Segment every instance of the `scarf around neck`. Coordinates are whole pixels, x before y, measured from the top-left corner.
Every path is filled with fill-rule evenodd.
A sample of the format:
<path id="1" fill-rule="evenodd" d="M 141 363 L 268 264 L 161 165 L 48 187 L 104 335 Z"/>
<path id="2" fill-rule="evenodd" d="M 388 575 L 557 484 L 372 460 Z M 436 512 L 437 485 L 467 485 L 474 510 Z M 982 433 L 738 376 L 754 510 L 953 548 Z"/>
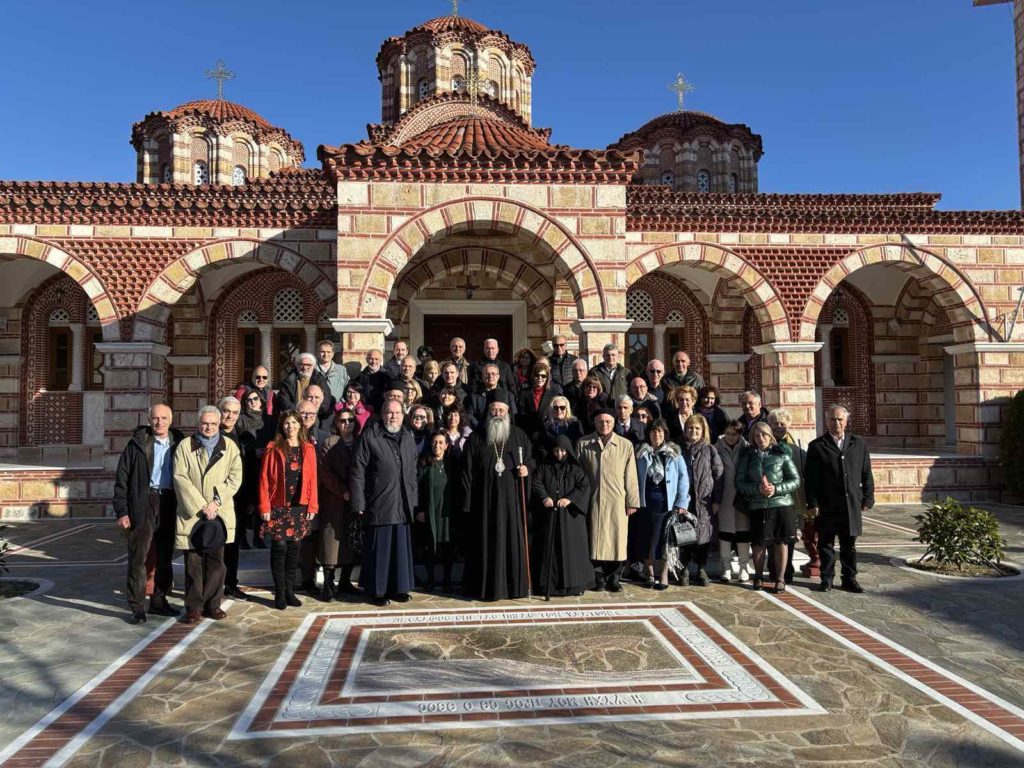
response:
<path id="1" fill-rule="evenodd" d="M 210 459 L 221 438 L 221 434 L 219 432 L 208 438 L 197 432 L 195 435 L 197 442 L 205 449 L 208 460 Z"/>

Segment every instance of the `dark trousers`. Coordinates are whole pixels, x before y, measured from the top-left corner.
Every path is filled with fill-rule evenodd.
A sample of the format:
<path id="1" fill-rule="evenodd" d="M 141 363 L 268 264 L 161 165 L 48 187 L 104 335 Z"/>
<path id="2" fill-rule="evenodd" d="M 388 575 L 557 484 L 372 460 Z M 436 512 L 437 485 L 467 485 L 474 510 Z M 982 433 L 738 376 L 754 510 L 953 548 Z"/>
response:
<path id="1" fill-rule="evenodd" d="M 835 538 L 839 539 L 840 550 L 841 576 L 844 581 L 850 580 L 856 577 L 857 573 L 856 556 L 856 537 L 849 535 L 849 526 L 847 520 L 833 520 L 819 517 L 817 521 L 818 541 L 821 564 L 821 580 L 831 582 L 834 578 L 836 556 L 835 547 Z"/>
<path id="2" fill-rule="evenodd" d="M 317 559 L 317 551 L 319 547 L 320 531 L 312 531 L 299 543 L 298 552 L 298 559 L 300 574 L 301 584 L 309 584 L 314 582 L 316 577 Z"/>
<path id="3" fill-rule="evenodd" d="M 224 562 L 224 547 L 200 553 L 191 549 L 185 552 L 185 610 L 202 610 L 211 611 L 220 607 L 223 591 L 226 570 Z"/>
<path id="4" fill-rule="evenodd" d="M 236 529 L 236 541 L 229 543 L 224 546 L 225 579 L 224 583 L 227 588 L 237 589 L 238 585 L 239 547 L 237 536 L 241 535 L 240 529 Z"/>
<path id="5" fill-rule="evenodd" d="M 603 583 L 607 585 L 618 583 L 624 566 L 623 561 L 592 561 L 595 569 L 595 577 L 598 584 Z"/>
<path id="6" fill-rule="evenodd" d="M 166 597 L 173 585 L 172 564 L 175 540 L 176 512 L 176 501 L 173 491 L 161 494 L 150 493 L 147 499 L 148 507 L 142 521 L 137 525 L 133 525 L 127 534 L 128 562 L 126 594 L 129 607 L 134 611 L 144 610 L 148 582 L 152 580 L 152 596 Z"/>
<path id="7" fill-rule="evenodd" d="M 702 544 L 694 544 L 681 547 L 679 552 L 680 564 L 684 567 L 688 567 L 691 561 L 695 562 L 699 569 L 704 569 L 707 563 L 709 546 L 710 542 Z"/>

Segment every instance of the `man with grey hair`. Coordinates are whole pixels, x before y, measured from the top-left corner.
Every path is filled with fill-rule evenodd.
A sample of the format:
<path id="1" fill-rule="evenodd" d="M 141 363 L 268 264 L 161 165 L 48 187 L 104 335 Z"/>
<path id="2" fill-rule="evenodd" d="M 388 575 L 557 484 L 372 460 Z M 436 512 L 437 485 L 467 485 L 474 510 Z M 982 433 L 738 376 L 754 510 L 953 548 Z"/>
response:
<path id="1" fill-rule="evenodd" d="M 625 368 L 619 361 L 619 349 L 615 344 L 610 343 L 603 346 L 603 362 L 595 366 L 590 370 L 589 375 L 594 376 L 600 381 L 603 393 L 611 400 L 627 394 L 629 375 Z"/>
<path id="2" fill-rule="evenodd" d="M 409 347 L 408 343 L 402 340 L 396 340 L 393 345 L 393 357 L 384 364 L 383 368 L 391 379 L 400 378 L 402 361 L 409 356 Z"/>
<path id="3" fill-rule="evenodd" d="M 245 532 L 252 525 L 246 513 L 251 498 L 255 497 L 255 489 L 250 489 L 241 484 L 234 498 L 234 505 L 237 520 L 235 541 L 224 545 L 224 560 L 226 572 L 224 583 L 224 595 L 229 598 L 241 601 L 248 601 L 246 593 L 239 589 L 238 574 L 240 542 L 245 540 Z M 236 425 L 241 412 L 241 403 L 235 396 L 225 396 L 218 401 L 217 406 L 221 414 L 220 433 L 237 446 L 241 452 L 242 447 Z"/>
<path id="4" fill-rule="evenodd" d="M 392 598 L 400 602 L 408 602 L 414 582 L 414 571 L 411 526 L 418 503 L 418 492 L 415 444 L 411 432 L 403 425 L 404 413 L 400 402 L 389 401 L 384 403 L 379 419 L 370 420 L 356 445 L 352 460 L 350 480 L 351 509 L 358 515 L 364 531 L 360 584 L 378 607 L 386 606 Z"/>
<path id="5" fill-rule="evenodd" d="M 492 365 L 497 367 L 499 372 L 498 387 L 506 390 L 514 396 L 518 394 L 518 380 L 509 364 L 498 357 L 499 353 L 499 344 L 496 339 L 488 338 L 483 342 L 482 355 L 481 359 L 472 364 L 470 374 L 470 390 L 476 392 L 484 391 L 484 370 L 486 366 Z"/>
<path id="6" fill-rule="evenodd" d="M 699 373 L 691 369 L 691 360 L 689 354 L 683 350 L 679 350 L 673 356 L 672 360 L 673 370 L 665 379 L 666 386 L 670 388 L 681 386 L 690 386 L 699 391 L 705 386 L 705 382 Z"/>
<path id="7" fill-rule="evenodd" d="M 756 391 L 749 390 L 744 392 L 740 395 L 739 400 L 742 412 L 740 418 L 744 425 L 744 431 L 743 436 L 749 442 L 752 438 L 752 430 L 755 424 L 761 422 L 767 423 L 770 412 L 762 406 L 762 400 L 760 395 Z"/>
<path id="8" fill-rule="evenodd" d="M 858 594 L 864 591 L 857 579 L 856 539 L 862 532 L 862 513 L 874 506 L 874 485 L 869 450 L 863 439 L 849 432 L 849 410 L 842 405 L 832 404 L 826 412 L 827 432 L 810 443 L 807 449 L 805 487 L 807 512 L 816 515 L 816 526 L 821 564 L 821 592 L 832 591 L 836 558 L 835 540 L 838 535 L 840 545 L 841 589 Z"/>
<path id="9" fill-rule="evenodd" d="M 449 362 L 455 365 L 458 373 L 458 378 L 461 383 L 467 390 L 471 389 L 470 384 L 470 371 L 471 365 L 465 356 L 466 347 L 466 343 L 464 339 L 460 337 L 453 337 L 450 343 L 450 358 L 444 362 Z"/>
<path id="10" fill-rule="evenodd" d="M 551 339 L 552 353 L 548 358 L 551 368 L 551 382 L 564 387 L 573 382 L 573 365 L 577 357 L 568 351 L 568 344 L 566 336 L 562 334 L 558 334 Z"/>
<path id="11" fill-rule="evenodd" d="M 300 353 L 296 359 L 295 369 L 279 384 L 276 405 L 281 413 L 287 410 L 294 410 L 298 404 L 304 399 L 305 390 L 309 385 L 314 384 L 320 387 L 323 393 L 325 401 L 333 403 L 333 393 L 325 377 L 316 368 L 316 358 L 312 353 Z"/>
<path id="12" fill-rule="evenodd" d="M 375 411 L 379 411 L 382 402 L 385 389 L 391 379 L 383 367 L 383 353 L 378 349 L 370 349 L 365 356 L 366 364 L 357 379 L 363 390 L 362 395 L 363 402 Z M 340 397 L 344 398 L 344 393 L 341 393 Z"/>
<path id="13" fill-rule="evenodd" d="M 174 550 L 177 501 L 173 486 L 173 456 L 178 443 L 183 439 L 182 432 L 171 427 L 173 414 L 169 405 L 157 404 L 149 409 L 148 424 L 136 428 L 121 455 L 116 472 L 112 504 L 117 518 L 117 524 L 126 537 L 128 552 L 128 570 L 125 594 L 131 611 L 130 624 L 146 623 L 145 599 L 149 580 L 153 583 L 149 606 L 150 613 L 165 616 L 176 615 L 178 611 L 170 607 L 167 598 L 173 585 L 172 563 Z M 155 554 L 155 563 L 150 564 L 150 550 Z"/>
<path id="14" fill-rule="evenodd" d="M 240 452 L 236 445 L 220 433 L 221 413 L 216 406 L 206 405 L 199 410 L 197 431 L 191 438 L 181 441 L 175 449 L 173 471 L 174 488 L 177 495 L 176 547 L 185 552 L 185 615 L 182 620 L 185 624 L 197 624 L 203 616 L 217 620 L 226 618 L 221 606 L 225 574 L 224 545 L 235 540 L 235 519 L 233 498 L 242 483 L 242 464 Z"/>

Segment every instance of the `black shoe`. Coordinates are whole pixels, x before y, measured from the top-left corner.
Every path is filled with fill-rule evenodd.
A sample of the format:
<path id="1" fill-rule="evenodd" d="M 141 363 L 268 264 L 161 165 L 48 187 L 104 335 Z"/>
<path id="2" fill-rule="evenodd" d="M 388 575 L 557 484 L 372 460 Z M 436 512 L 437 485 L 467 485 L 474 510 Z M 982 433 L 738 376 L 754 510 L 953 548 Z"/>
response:
<path id="1" fill-rule="evenodd" d="M 302 602 L 293 592 L 287 591 L 285 593 L 285 600 L 288 606 L 295 607 L 302 607 Z"/>
<path id="2" fill-rule="evenodd" d="M 698 585 L 702 587 L 706 587 L 710 585 L 710 579 L 708 575 L 702 567 L 698 572 L 697 577 L 697 581 Z"/>
<path id="3" fill-rule="evenodd" d="M 303 580 L 298 591 L 299 591 L 311 596 L 318 596 L 319 591 L 314 580 Z"/>
<path id="4" fill-rule="evenodd" d="M 859 594 L 864 592 L 864 588 L 859 583 L 855 577 L 850 579 L 845 579 L 841 581 L 841 590 Z"/>
<path id="5" fill-rule="evenodd" d="M 236 586 L 232 587 L 225 587 L 224 592 L 224 596 L 235 600 L 245 602 L 249 600 L 248 595 Z"/>
<path id="6" fill-rule="evenodd" d="M 275 591 L 274 607 L 278 610 L 283 610 L 287 607 L 288 603 L 285 594 L 283 590 Z"/>
<path id="7" fill-rule="evenodd" d="M 657 591 L 664 591 L 669 589 L 669 585 L 656 582 L 652 588 Z"/>
<path id="8" fill-rule="evenodd" d="M 405 603 L 410 602 L 411 596 L 407 593 L 402 593 L 394 596 L 394 601 L 401 603 Z"/>
<path id="9" fill-rule="evenodd" d="M 818 591 L 823 592 L 829 592 L 833 590 L 833 583 L 827 580 L 823 580 L 819 586 Z"/>
<path id="10" fill-rule="evenodd" d="M 381 607 L 385 607 L 389 605 L 391 601 L 385 596 L 374 596 L 371 601 L 374 606 Z"/>
<path id="11" fill-rule="evenodd" d="M 683 570 L 679 577 L 679 585 L 685 587 L 690 585 L 690 576 L 689 569 L 687 568 Z"/>
<path id="12" fill-rule="evenodd" d="M 151 598 L 150 601 L 149 613 L 161 616 L 177 616 L 179 611 L 171 607 L 165 598 Z"/>
<path id="13" fill-rule="evenodd" d="M 128 620 L 128 623 L 135 625 L 146 623 L 147 619 L 146 612 L 141 609 L 137 610 L 134 610 Z"/>
<path id="14" fill-rule="evenodd" d="M 755 578 L 751 582 L 751 587 L 753 591 L 761 591 L 763 586 L 762 578 Z"/>
<path id="15" fill-rule="evenodd" d="M 608 592 L 614 593 L 623 592 L 623 587 L 617 578 L 609 582 L 606 587 Z"/>
<path id="16" fill-rule="evenodd" d="M 606 587 L 603 581 L 598 581 L 595 585 L 589 587 L 589 591 L 600 592 L 605 591 Z"/>
<path id="17" fill-rule="evenodd" d="M 335 568 L 323 567 L 324 582 L 320 593 L 321 601 L 330 603 L 335 597 Z"/>
<path id="18" fill-rule="evenodd" d="M 348 594 L 353 595 L 360 594 L 359 588 L 349 580 L 343 580 L 339 582 L 336 590 L 336 594 Z"/>

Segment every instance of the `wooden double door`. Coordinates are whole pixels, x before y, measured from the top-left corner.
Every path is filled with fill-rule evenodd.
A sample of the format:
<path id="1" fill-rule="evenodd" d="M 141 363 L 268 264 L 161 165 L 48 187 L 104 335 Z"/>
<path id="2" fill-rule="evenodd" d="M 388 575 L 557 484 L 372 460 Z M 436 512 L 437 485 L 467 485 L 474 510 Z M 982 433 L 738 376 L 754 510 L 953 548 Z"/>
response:
<path id="1" fill-rule="evenodd" d="M 499 346 L 499 357 L 507 362 L 511 363 L 516 350 L 512 348 L 513 340 L 513 319 L 511 315 L 471 315 L 425 314 L 423 318 L 423 332 L 424 344 L 432 348 L 437 360 L 448 359 L 450 342 L 453 337 L 462 337 L 466 343 L 466 357 L 471 360 L 479 360 L 482 355 L 483 342 L 489 338 L 497 339 Z"/>

